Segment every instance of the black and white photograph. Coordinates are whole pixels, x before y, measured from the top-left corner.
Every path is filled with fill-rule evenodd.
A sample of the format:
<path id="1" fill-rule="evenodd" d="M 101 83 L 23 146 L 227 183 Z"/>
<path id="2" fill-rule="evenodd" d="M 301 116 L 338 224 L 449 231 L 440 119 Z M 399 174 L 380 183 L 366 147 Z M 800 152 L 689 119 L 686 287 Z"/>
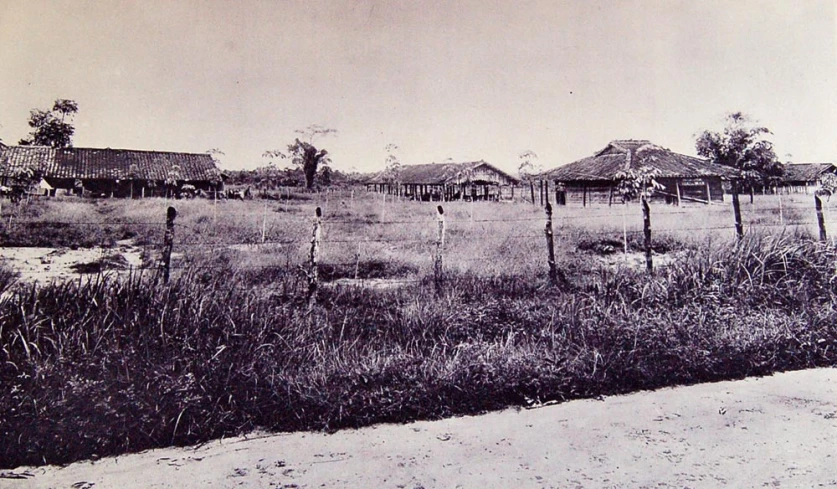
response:
<path id="1" fill-rule="evenodd" d="M 390 488 L 397 489 L 837 488 L 837 195 L 837 1 L 824 0 L 0 0 L 0 489 Z"/>

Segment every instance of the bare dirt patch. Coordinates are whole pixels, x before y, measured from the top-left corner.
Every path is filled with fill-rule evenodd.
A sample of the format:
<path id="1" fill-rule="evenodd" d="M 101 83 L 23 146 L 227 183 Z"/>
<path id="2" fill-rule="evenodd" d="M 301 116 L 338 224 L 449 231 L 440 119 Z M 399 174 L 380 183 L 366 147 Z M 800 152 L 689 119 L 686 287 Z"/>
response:
<path id="1" fill-rule="evenodd" d="M 187 448 L 169 448 L 59 467 L 20 468 L 0 473 L 0 488 L 92 487 L 153 488 L 244 487 L 361 487 L 426 488 L 447 487 L 594 488 L 617 487 L 812 487 L 837 485 L 833 448 L 837 443 L 837 369 L 816 369 L 743 380 L 659 390 L 596 400 L 581 400 L 526 410 L 508 410 L 480 416 L 342 431 L 335 434 L 305 433 L 254 436 L 223 440 Z"/>
<path id="2" fill-rule="evenodd" d="M 130 240 L 119 241 L 115 247 L 76 248 L 26 247 L 0 247 L 0 260 L 20 274 L 20 280 L 29 283 L 37 282 L 46 283 L 76 278 L 81 274 L 102 272 L 112 270 L 126 270 L 142 266 L 142 249 L 134 246 Z"/>

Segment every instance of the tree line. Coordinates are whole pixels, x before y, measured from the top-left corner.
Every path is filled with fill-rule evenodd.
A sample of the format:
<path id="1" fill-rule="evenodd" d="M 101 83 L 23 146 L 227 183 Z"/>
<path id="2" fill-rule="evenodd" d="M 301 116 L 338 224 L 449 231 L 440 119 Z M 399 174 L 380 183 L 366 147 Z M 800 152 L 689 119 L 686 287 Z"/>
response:
<path id="1" fill-rule="evenodd" d="M 732 181 L 732 192 L 737 193 L 749 191 L 751 198 L 755 189 L 768 188 L 778 185 L 784 173 L 784 165 L 776 156 L 772 142 L 767 138 L 773 133 L 765 127 L 757 125 L 750 117 L 739 111 L 726 115 L 724 129 L 720 131 L 705 130 L 696 136 L 695 148 L 698 154 L 713 163 L 737 169 L 740 176 Z M 268 164 L 255 170 L 229 170 L 224 172 L 228 184 L 253 186 L 264 189 L 286 186 L 303 186 L 310 191 L 318 186 L 353 183 L 360 180 L 361 174 L 336 171 L 331 168 L 331 155 L 317 141 L 322 138 L 338 134 L 337 130 L 316 124 L 295 131 L 297 137 L 283 149 L 266 150 L 262 156 L 269 160 Z M 17 144 L 46 146 L 57 148 L 71 147 L 75 131 L 73 120 L 79 109 L 78 104 L 70 99 L 56 99 L 50 110 L 31 109 L 28 123 L 32 131 Z M 519 157 L 519 174 L 525 180 L 536 178 L 542 169 L 537 163 L 537 155 L 531 151 L 525 151 Z M 387 152 L 385 178 L 389 181 L 398 181 L 402 164 L 396 154 L 397 146 L 390 144 L 385 148 Z M 288 168 L 279 168 L 278 160 L 287 160 L 293 165 Z M 216 154 L 223 154 L 218 150 L 209 150 L 217 164 Z M 649 182 L 654 179 L 642 178 Z"/>
<path id="2" fill-rule="evenodd" d="M 271 160 L 268 165 L 254 170 L 225 171 L 228 184 L 255 186 L 259 188 L 275 188 L 279 186 L 298 186 L 303 185 L 310 190 L 316 185 L 327 186 L 349 182 L 360 177 L 356 174 L 350 174 L 332 170 L 330 166 L 331 160 L 327 150 L 315 146 L 315 140 L 321 137 L 336 134 L 338 130 L 317 125 L 312 125 L 306 128 L 294 131 L 299 136 L 283 150 L 268 150 L 262 156 Z M 75 131 L 73 120 L 79 109 L 78 103 L 70 99 L 56 99 L 51 110 L 31 109 L 28 124 L 32 129 L 27 137 L 20 139 L 18 144 L 22 146 L 46 146 L 54 148 L 71 148 Z M 276 164 L 276 160 L 289 160 L 296 168 L 279 169 Z M 207 151 L 218 165 L 217 156 L 224 153 L 217 149 L 212 149 Z M 21 174 L 20 179 L 30 180 L 35 177 Z"/>

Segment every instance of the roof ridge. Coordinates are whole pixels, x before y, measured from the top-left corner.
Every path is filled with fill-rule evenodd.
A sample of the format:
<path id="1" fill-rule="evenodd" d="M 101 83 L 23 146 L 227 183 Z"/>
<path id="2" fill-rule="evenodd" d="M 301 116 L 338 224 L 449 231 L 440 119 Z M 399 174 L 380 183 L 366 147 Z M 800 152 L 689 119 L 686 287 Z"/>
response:
<path id="1" fill-rule="evenodd" d="M 212 157 L 207 153 L 200 153 L 177 151 L 163 151 L 159 150 L 137 149 L 115 148 L 108 147 L 106 148 L 80 147 L 74 147 L 67 148 L 57 148 L 55 149 L 70 150 L 83 150 L 106 151 L 134 152 L 141 153 L 150 153 L 167 154 L 184 155 L 205 156 Z"/>
<path id="2" fill-rule="evenodd" d="M 617 143 L 615 144 L 622 143 L 650 143 L 651 141 L 647 139 L 615 139 L 610 141 L 612 142 L 610 143 Z"/>
<path id="3" fill-rule="evenodd" d="M 59 150 L 68 151 L 80 150 L 101 151 L 114 151 L 125 152 L 148 153 L 181 155 L 200 156 L 212 156 L 206 153 L 200 153 L 176 151 L 166 151 L 142 149 L 109 148 L 77 147 L 77 146 L 57 148 L 45 145 L 9 145 L 4 147 L 7 149 L 45 149 L 57 151 Z"/>
<path id="4" fill-rule="evenodd" d="M 541 173 L 548 178 L 559 178 L 590 180 L 600 179 L 607 180 L 613 178 L 617 172 L 641 165 L 646 165 L 660 169 L 664 176 L 673 175 L 680 175 L 687 179 L 690 175 L 716 175 L 724 179 L 731 171 L 729 168 L 711 164 L 704 159 L 676 152 L 655 144 L 648 140 L 631 140 L 632 144 L 624 146 L 620 144 L 620 140 L 613 140 L 602 150 L 597 152 L 592 156 L 583 158 Z"/>

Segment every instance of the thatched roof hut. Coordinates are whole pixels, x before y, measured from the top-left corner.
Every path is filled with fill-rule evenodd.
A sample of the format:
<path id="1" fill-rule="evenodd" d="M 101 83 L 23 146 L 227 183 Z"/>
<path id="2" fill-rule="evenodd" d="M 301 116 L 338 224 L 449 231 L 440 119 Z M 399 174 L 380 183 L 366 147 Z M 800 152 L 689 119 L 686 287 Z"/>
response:
<path id="1" fill-rule="evenodd" d="M 542 173 L 540 179 L 557 183 L 559 191 L 556 201 L 560 203 L 577 202 L 585 206 L 592 203 L 612 204 L 619 172 L 649 168 L 656 172 L 656 179 L 664 188 L 656 193 L 656 198 L 679 204 L 684 201 L 710 202 L 723 200 L 722 180 L 733 178 L 737 175 L 736 169 L 714 164 L 703 159 L 674 152 L 645 140 L 613 140 L 603 149 L 593 155 Z"/>
<path id="2" fill-rule="evenodd" d="M 806 192 L 815 190 L 819 185 L 824 174 L 837 174 L 837 166 L 831 163 L 793 163 L 785 165 L 782 180 L 782 187 L 789 192 Z"/>

